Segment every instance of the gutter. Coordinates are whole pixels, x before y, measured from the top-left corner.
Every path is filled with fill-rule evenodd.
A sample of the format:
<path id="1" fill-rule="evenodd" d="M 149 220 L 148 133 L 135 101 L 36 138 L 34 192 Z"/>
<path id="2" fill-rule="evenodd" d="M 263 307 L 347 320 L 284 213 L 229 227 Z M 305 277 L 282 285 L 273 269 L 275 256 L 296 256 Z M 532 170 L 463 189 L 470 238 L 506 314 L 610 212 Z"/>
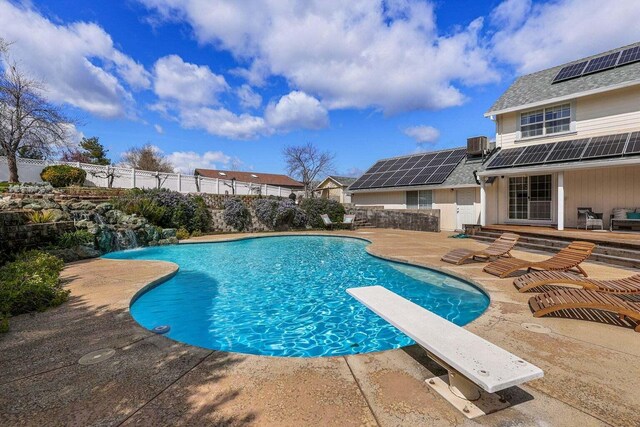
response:
<path id="1" fill-rule="evenodd" d="M 482 171 L 476 174 L 480 177 L 501 176 L 516 175 L 534 173 L 555 172 L 562 171 L 577 170 L 623 166 L 640 165 L 640 157 L 635 157 L 633 158 L 611 160 L 604 162 L 585 162 L 561 163 L 554 165 L 536 165 L 528 167 L 516 168 L 495 169 Z"/>

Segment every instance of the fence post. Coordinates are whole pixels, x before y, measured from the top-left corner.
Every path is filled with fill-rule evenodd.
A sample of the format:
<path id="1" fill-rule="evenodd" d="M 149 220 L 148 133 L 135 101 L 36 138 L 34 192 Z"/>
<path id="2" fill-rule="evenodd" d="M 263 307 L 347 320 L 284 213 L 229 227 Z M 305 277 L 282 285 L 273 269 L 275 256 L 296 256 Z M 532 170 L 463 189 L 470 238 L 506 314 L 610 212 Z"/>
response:
<path id="1" fill-rule="evenodd" d="M 279 186 L 278 189 L 278 196 L 281 197 L 282 197 L 282 187 Z"/>
<path id="2" fill-rule="evenodd" d="M 220 178 L 216 178 L 216 193 L 214 194 L 220 194 L 219 179 Z"/>
<path id="3" fill-rule="evenodd" d="M 135 168 L 132 168 L 132 180 L 131 185 L 132 183 L 132 188 L 136 188 L 136 172 Z"/>
<path id="4" fill-rule="evenodd" d="M 179 172 L 177 175 L 177 191 L 180 192 L 181 192 L 181 175 Z"/>

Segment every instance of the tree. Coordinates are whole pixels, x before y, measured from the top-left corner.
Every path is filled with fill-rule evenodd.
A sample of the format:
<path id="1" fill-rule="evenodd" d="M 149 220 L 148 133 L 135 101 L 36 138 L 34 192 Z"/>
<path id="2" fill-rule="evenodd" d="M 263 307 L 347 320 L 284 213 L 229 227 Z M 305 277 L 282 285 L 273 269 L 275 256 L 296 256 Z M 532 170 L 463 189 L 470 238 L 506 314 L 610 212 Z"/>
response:
<path id="1" fill-rule="evenodd" d="M 107 150 L 105 148 L 99 141 L 99 137 L 93 137 L 89 138 L 82 138 L 82 139 L 79 145 L 81 149 L 75 148 L 64 153 L 61 160 L 71 162 L 79 162 L 105 166 L 111 164 L 111 160 L 106 157 Z"/>
<path id="2" fill-rule="evenodd" d="M 146 144 L 141 147 L 133 147 L 122 155 L 122 162 L 123 166 L 142 170 L 160 172 L 166 172 L 170 173 L 174 171 L 172 164 L 167 160 L 157 148 L 149 144 Z"/>
<path id="3" fill-rule="evenodd" d="M 43 83 L 31 79 L 18 68 L 17 64 L 9 59 L 7 44 L 0 39 L 0 50 L 3 54 L 5 67 L 0 72 L 0 147 L 7 158 L 9 171 L 9 182 L 18 182 L 19 178 L 16 158 L 21 154 L 30 153 L 37 153 L 41 157 L 51 154 L 54 148 L 64 145 L 67 138 L 67 130 L 73 121 L 63 113 L 61 109 L 47 101 L 42 95 Z"/>
<path id="4" fill-rule="evenodd" d="M 305 189 L 305 197 L 309 198 L 312 194 L 312 184 L 320 174 L 329 174 L 333 169 L 333 163 L 335 156 L 333 153 L 320 151 L 315 145 L 308 143 L 301 146 L 288 146 L 284 148 L 283 152 L 288 174 L 302 182 Z"/>

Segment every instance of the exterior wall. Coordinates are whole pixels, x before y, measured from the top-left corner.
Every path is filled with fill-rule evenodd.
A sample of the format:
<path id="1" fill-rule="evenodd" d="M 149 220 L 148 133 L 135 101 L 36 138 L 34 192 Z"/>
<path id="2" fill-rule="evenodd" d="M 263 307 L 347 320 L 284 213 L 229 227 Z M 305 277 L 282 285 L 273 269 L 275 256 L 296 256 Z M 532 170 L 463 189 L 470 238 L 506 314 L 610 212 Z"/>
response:
<path id="1" fill-rule="evenodd" d="M 316 191 L 321 198 L 332 199 L 344 204 L 345 203 L 351 203 L 351 194 L 346 192 L 344 187 L 337 187 L 336 183 L 328 179 L 320 185 Z"/>
<path id="2" fill-rule="evenodd" d="M 353 193 L 351 199 L 351 203 L 355 205 L 364 207 L 369 206 L 378 206 L 383 207 L 386 209 L 406 209 L 406 200 L 405 191 L 396 191 L 392 192 L 358 193 Z"/>
<path id="3" fill-rule="evenodd" d="M 548 225 L 557 224 L 557 174 L 552 174 L 552 200 L 551 207 L 552 219 L 547 221 L 539 220 L 511 220 L 508 216 L 508 181 L 509 177 L 497 177 L 493 184 L 487 187 L 487 220 L 486 224 L 518 224 L 541 225 Z M 568 193 L 567 186 L 567 174 L 565 174 L 565 197 Z M 478 212 L 482 209 L 478 206 Z M 565 221 L 565 226 L 569 226 Z"/>
<path id="4" fill-rule="evenodd" d="M 456 192 L 450 189 L 433 190 L 433 209 L 440 209 L 440 226 L 441 230 L 452 231 L 456 229 Z"/>
<path id="5" fill-rule="evenodd" d="M 575 132 L 555 136 L 551 135 L 538 138 L 516 141 L 520 114 L 516 112 L 500 115 L 498 119 L 496 143 L 503 148 L 511 148 L 515 145 L 527 145 L 554 141 L 596 136 L 636 130 L 640 125 L 640 87 L 637 86 L 590 96 L 578 98 L 572 103 L 575 113 Z"/>

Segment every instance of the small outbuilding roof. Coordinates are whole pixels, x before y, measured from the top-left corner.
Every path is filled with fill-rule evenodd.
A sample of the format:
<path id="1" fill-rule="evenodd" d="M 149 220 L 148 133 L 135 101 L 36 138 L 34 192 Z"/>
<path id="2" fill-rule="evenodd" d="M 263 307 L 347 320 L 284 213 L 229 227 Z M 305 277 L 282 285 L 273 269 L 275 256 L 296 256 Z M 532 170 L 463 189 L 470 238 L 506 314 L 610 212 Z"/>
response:
<path id="1" fill-rule="evenodd" d="M 573 98 L 629 86 L 640 84 L 640 61 L 630 63 L 590 74 L 584 74 L 579 77 L 553 83 L 560 70 L 569 65 L 576 64 L 598 57 L 624 50 L 640 47 L 640 41 L 633 44 L 608 51 L 520 77 L 510 86 L 485 114 L 485 116 L 490 116 L 516 110 L 551 102 L 566 100 Z"/>
<path id="2" fill-rule="evenodd" d="M 303 183 L 295 180 L 288 176 L 281 174 L 276 174 L 255 172 L 203 169 L 196 169 L 195 174 L 208 178 L 216 178 L 228 180 L 234 179 L 240 182 L 245 182 L 257 184 L 264 184 L 289 188 L 294 189 L 303 189 L 304 187 Z"/>

